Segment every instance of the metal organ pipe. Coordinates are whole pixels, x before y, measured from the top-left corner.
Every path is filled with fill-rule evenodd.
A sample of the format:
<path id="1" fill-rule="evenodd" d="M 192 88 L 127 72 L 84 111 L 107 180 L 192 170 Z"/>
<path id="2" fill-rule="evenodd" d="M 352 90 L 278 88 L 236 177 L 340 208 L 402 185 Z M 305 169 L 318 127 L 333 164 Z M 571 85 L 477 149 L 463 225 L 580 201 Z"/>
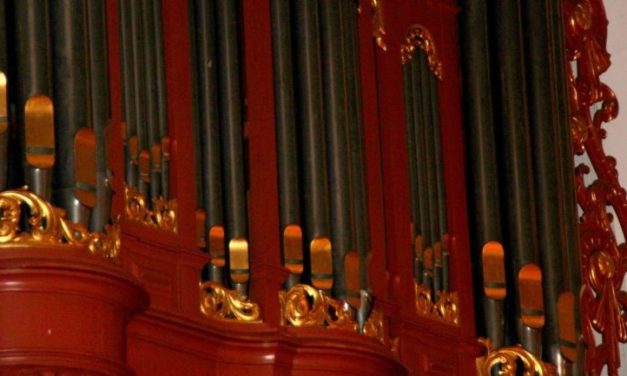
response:
<path id="1" fill-rule="evenodd" d="M 302 229 L 300 206 L 300 189 L 298 169 L 297 132 L 295 108 L 294 72 L 293 63 L 290 4 L 290 0 L 271 0 L 273 51 L 276 125 L 277 129 L 277 146 L 279 178 L 280 224 L 283 234 L 283 261 L 285 265 L 291 272 L 285 285 L 289 288 L 300 282 L 304 267 Z"/>
<path id="2" fill-rule="evenodd" d="M 351 214 L 349 160 L 346 117 L 346 102 L 343 66 L 342 62 L 344 53 L 341 40 L 338 36 L 342 34 L 340 22 L 340 2 L 332 2 L 322 1 L 321 6 L 321 39 L 324 85 L 324 110 L 327 133 L 330 202 L 331 216 L 334 225 L 331 230 L 333 249 L 333 264 L 334 284 L 333 289 L 335 297 L 345 297 L 347 293 L 346 285 L 348 276 L 344 271 L 345 258 L 347 253 L 353 249 L 352 222 Z"/>

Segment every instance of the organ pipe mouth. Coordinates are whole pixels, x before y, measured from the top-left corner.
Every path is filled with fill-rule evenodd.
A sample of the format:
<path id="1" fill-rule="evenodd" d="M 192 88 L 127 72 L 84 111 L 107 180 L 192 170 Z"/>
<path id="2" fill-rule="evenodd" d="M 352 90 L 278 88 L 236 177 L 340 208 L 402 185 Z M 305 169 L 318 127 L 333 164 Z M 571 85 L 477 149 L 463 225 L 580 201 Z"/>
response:
<path id="1" fill-rule="evenodd" d="M 300 226 L 296 224 L 291 224 L 286 226 L 283 232 L 283 243 L 284 261 L 285 267 L 289 269 L 292 274 L 302 274 L 304 270 L 303 263 L 303 255 L 302 230 Z"/>
<path id="2" fill-rule="evenodd" d="M 83 127 L 77 131 L 74 141 L 75 155 L 75 197 L 85 206 L 92 208 L 97 205 L 97 173 L 96 136 L 93 128 Z"/>
<path id="3" fill-rule="evenodd" d="M 316 237 L 310 242 L 311 265 L 312 270 L 311 275 L 312 285 L 316 288 L 325 291 L 330 291 L 333 286 L 332 246 L 331 241 L 326 237 Z"/>
<path id="4" fill-rule="evenodd" d="M 238 284 L 243 284 L 249 281 L 249 258 L 248 251 L 249 249 L 247 240 L 243 238 L 232 238 L 229 243 L 229 261 L 230 277 L 232 282 Z"/>
<path id="5" fill-rule="evenodd" d="M 30 167 L 44 169 L 49 169 L 53 167 L 55 162 L 55 147 L 54 124 L 54 107 L 52 101 L 48 96 L 37 94 L 30 97 L 25 105 L 25 129 L 26 161 Z"/>
<path id="6" fill-rule="evenodd" d="M 212 257 L 211 261 L 213 266 L 220 267 L 225 267 L 225 236 L 224 227 L 220 225 L 215 225 L 210 228 L 209 233 L 209 251 Z"/>
<path id="7" fill-rule="evenodd" d="M 160 173 L 161 171 L 162 148 L 160 144 L 153 144 L 151 147 L 151 168 L 153 172 L 155 172 Z"/>
<path id="8" fill-rule="evenodd" d="M 482 250 L 483 280 L 484 293 L 489 299 L 503 300 L 506 296 L 506 284 L 504 260 L 504 250 L 502 245 L 498 242 L 494 241 L 490 241 L 485 244 Z"/>
<path id="9" fill-rule="evenodd" d="M 542 283 L 542 270 L 536 265 L 531 263 L 524 266 L 520 269 L 518 277 L 519 283 L 519 292 L 521 319 L 523 324 L 529 327 L 538 329 L 543 327 L 545 323 L 544 306 Z"/>
<path id="10" fill-rule="evenodd" d="M 142 150 L 139 155 L 139 163 L 140 177 L 143 183 L 150 184 L 150 153 L 146 150 Z"/>
<path id="11" fill-rule="evenodd" d="M 0 135 L 5 134 L 8 129 L 8 112 L 7 91 L 7 80 L 6 75 L 2 72 L 0 72 Z"/>

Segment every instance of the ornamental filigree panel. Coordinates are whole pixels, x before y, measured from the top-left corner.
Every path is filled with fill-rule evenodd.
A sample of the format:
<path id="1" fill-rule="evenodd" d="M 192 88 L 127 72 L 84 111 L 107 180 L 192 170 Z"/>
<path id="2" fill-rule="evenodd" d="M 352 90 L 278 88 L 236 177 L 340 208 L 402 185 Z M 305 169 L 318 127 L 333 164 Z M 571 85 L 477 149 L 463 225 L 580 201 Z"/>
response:
<path id="1" fill-rule="evenodd" d="M 576 166 L 576 191 L 577 201 L 582 211 L 580 222 L 582 288 L 581 297 L 582 331 L 586 349 L 585 360 L 585 374 L 598 375 L 605 366 L 609 375 L 617 375 L 620 364 L 619 343 L 627 341 L 627 331 L 625 311 L 627 304 L 627 293 L 620 290 L 627 266 L 627 256 L 624 244 L 618 244 L 611 227 L 614 217 L 609 211 L 612 207 L 623 233 L 627 233 L 627 193 L 619 184 L 615 158 L 605 154 L 602 141 L 606 136 L 604 126 L 618 115 L 618 103 L 612 89 L 601 81 L 600 77 L 610 66 L 610 56 L 606 49 L 607 29 L 607 20 L 603 2 L 599 0 L 566 0 L 564 4 L 568 66 L 568 87 L 570 103 L 570 122 L 573 146 L 577 155 L 587 155 L 590 161 Z M 587 175 L 593 171 L 596 177 L 590 184 Z"/>

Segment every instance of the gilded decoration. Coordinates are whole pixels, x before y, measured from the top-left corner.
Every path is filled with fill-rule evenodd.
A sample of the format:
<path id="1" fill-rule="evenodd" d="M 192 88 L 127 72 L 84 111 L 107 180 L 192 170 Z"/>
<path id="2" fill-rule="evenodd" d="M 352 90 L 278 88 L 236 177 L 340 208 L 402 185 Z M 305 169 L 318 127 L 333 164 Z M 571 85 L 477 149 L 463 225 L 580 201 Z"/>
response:
<path id="1" fill-rule="evenodd" d="M 438 56 L 433 38 L 431 34 L 427 29 L 420 25 L 412 25 L 406 34 L 403 44 L 401 46 L 401 60 L 403 64 L 409 63 L 413 59 L 416 49 L 422 50 L 427 57 L 428 67 L 440 81 L 443 76 L 442 69 L 442 63 Z"/>
<path id="2" fill-rule="evenodd" d="M 230 320 L 248 323 L 260 322 L 260 310 L 257 304 L 249 301 L 235 290 L 229 290 L 217 283 L 210 281 L 200 284 L 200 305 L 201 311 L 206 317 L 215 319 Z"/>
<path id="3" fill-rule="evenodd" d="M 352 309 L 347 303 L 327 297 L 325 294 L 311 286 L 302 284 L 297 284 L 288 291 L 280 291 L 279 296 L 282 312 L 281 318 L 283 325 L 289 325 L 297 327 L 327 326 L 331 328 L 343 329 L 356 332 L 358 327 Z"/>
<path id="4" fill-rule="evenodd" d="M 608 210 L 608 206 L 612 207 L 623 233 L 627 233 L 627 192 L 620 186 L 615 158 L 605 154 L 602 142 L 606 135 L 603 125 L 618 116 L 618 102 L 611 88 L 602 82 L 599 77 L 610 67 L 610 56 L 606 48 L 607 20 L 602 0 L 565 0 L 564 5 L 565 15 L 566 49 L 568 61 L 568 87 L 571 133 L 574 152 L 579 155 L 586 154 L 590 162 L 576 165 L 576 197 L 582 213 L 579 226 L 581 254 L 582 288 L 580 300 L 583 339 L 585 346 L 585 374 L 599 375 L 605 367 L 608 374 L 617 375 L 620 365 L 619 342 L 627 342 L 627 318 L 624 313 L 627 309 L 627 293 L 620 290 L 627 266 L 627 252 L 624 244 L 619 245 L 611 227 L 614 217 Z M 590 184 L 587 176 L 592 170 L 596 176 Z"/>
<path id="5" fill-rule="evenodd" d="M 0 244 L 5 245 L 30 244 L 45 244 L 53 246 L 69 245 L 86 247 L 90 253 L 109 258 L 117 258 L 120 248 L 120 233 L 118 224 L 108 225 L 105 233 L 89 232 L 84 226 L 75 224 L 64 218 L 65 214 L 63 210 L 55 207 L 25 187 L 21 189 L 0 192 Z M 24 207 L 29 210 L 23 212 Z"/>
<path id="6" fill-rule="evenodd" d="M 383 51 L 387 51 L 387 47 L 383 38 L 386 34 L 384 22 L 383 9 L 383 0 L 371 0 L 371 5 L 373 17 L 372 19 L 373 25 L 373 36 L 376 42 L 378 47 L 382 49 Z"/>
<path id="7" fill-rule="evenodd" d="M 299 284 L 286 291 L 280 291 L 279 296 L 281 311 L 281 324 L 297 327 L 326 327 L 340 329 L 358 333 L 358 326 L 353 309 L 348 303 L 327 297 L 324 293 L 309 285 Z M 374 309 L 363 326 L 363 335 L 377 340 L 382 344 L 387 346 L 391 345 L 386 335 L 385 316 L 380 310 Z"/>
<path id="8" fill-rule="evenodd" d="M 125 214 L 127 219 L 138 222 L 148 226 L 158 228 L 170 232 L 177 233 L 177 203 L 175 199 L 168 200 L 161 198 L 153 200 L 152 210 L 148 208 L 145 197 L 136 189 L 125 185 L 124 189 L 125 195 Z"/>
<path id="9" fill-rule="evenodd" d="M 527 351 L 520 345 L 505 347 L 495 350 L 490 340 L 481 337 L 478 341 L 486 347 L 486 355 L 476 359 L 477 374 L 480 376 L 488 376 L 493 375 L 492 371 L 494 367 L 499 367 L 498 375 L 503 376 L 514 376 L 522 374 L 524 376 L 544 376 L 555 375 L 554 369 L 546 366 L 543 362 Z M 519 364 L 523 367 L 521 374 L 517 369 Z"/>
<path id="10" fill-rule="evenodd" d="M 415 284 L 416 308 L 418 314 L 424 316 L 442 321 L 454 325 L 459 325 L 458 293 L 454 292 L 436 292 L 438 299 L 434 302 L 431 289 L 419 284 Z"/>

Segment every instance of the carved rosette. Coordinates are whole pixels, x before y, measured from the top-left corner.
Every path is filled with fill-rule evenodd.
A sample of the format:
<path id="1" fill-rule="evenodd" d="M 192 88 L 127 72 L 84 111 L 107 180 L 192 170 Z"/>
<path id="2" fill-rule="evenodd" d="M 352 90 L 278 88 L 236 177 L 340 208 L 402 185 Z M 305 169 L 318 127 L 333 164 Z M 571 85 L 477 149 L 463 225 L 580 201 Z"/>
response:
<path id="1" fill-rule="evenodd" d="M 249 301 L 234 290 L 229 290 L 217 283 L 210 281 L 200 284 L 200 305 L 201 311 L 206 317 L 214 319 L 230 320 L 249 323 L 260 322 L 260 310 L 257 304 Z"/>
<path id="2" fill-rule="evenodd" d="M 168 200 L 161 198 L 153 200 L 153 210 L 149 209 L 146 202 L 146 198 L 136 189 L 125 185 L 124 189 L 125 197 L 125 215 L 127 219 L 141 223 L 148 226 L 175 233 L 177 232 L 177 203 L 175 199 Z"/>
<path id="3" fill-rule="evenodd" d="M 433 38 L 431 34 L 427 29 L 420 25 L 412 25 L 407 32 L 403 43 L 401 46 L 401 59 L 403 64 L 409 63 L 413 58 L 416 49 L 419 49 L 423 51 L 427 57 L 428 67 L 440 81 L 443 79 L 442 66 L 442 62 L 438 56 Z"/>
<path id="4" fill-rule="evenodd" d="M 554 369 L 548 367 L 539 359 L 519 345 L 509 347 L 505 347 L 495 350 L 490 340 L 481 337 L 478 341 L 486 347 L 486 355 L 476 359 L 477 374 L 480 376 L 490 376 L 494 367 L 499 367 L 498 375 L 505 376 L 515 376 L 521 374 L 525 376 L 542 376 L 555 375 Z M 518 373 L 517 369 L 519 363 L 523 366 L 522 373 Z"/>
<path id="5" fill-rule="evenodd" d="M 75 224 L 64 218 L 64 211 L 53 206 L 34 193 L 23 188 L 16 190 L 8 190 L 0 193 L 0 245 L 23 244 L 45 244 L 53 246 L 68 245 L 86 247 L 90 253 L 110 258 L 117 258 L 120 248 L 120 235 L 118 223 L 106 227 L 106 233 L 90 232 L 82 225 Z M 22 221 L 23 214 L 22 208 L 28 208 L 27 217 Z"/>
<path id="6" fill-rule="evenodd" d="M 619 291 L 627 268 L 627 256 L 625 244 L 619 245 L 611 228 L 614 217 L 608 211 L 608 205 L 613 208 L 623 233 L 627 234 L 627 194 L 618 181 L 615 158 L 605 154 L 602 142 L 606 135 L 603 125 L 618 116 L 618 103 L 612 90 L 600 80 L 600 75 L 610 67 L 609 54 L 606 49 L 607 20 L 602 0 L 566 0 L 564 4 L 567 56 L 569 61 L 568 70 L 568 84 L 572 141 L 575 153 L 588 155 L 591 165 L 581 164 L 576 167 L 576 197 L 583 214 L 580 219 L 582 289 L 581 296 L 582 332 L 586 349 L 585 362 L 585 373 L 597 376 L 606 365 L 608 374 L 616 375 L 620 366 L 619 343 L 627 341 L 627 329 L 625 312 L 627 308 L 627 293 Z M 585 178 L 593 169 L 597 179 L 588 185 Z"/>
<path id="7" fill-rule="evenodd" d="M 432 293 L 431 289 L 419 284 L 415 284 L 416 308 L 418 314 L 424 316 L 451 324 L 455 325 L 459 325 L 458 294 L 455 292 L 437 292 L 438 299 L 435 303 L 432 298 Z"/>

